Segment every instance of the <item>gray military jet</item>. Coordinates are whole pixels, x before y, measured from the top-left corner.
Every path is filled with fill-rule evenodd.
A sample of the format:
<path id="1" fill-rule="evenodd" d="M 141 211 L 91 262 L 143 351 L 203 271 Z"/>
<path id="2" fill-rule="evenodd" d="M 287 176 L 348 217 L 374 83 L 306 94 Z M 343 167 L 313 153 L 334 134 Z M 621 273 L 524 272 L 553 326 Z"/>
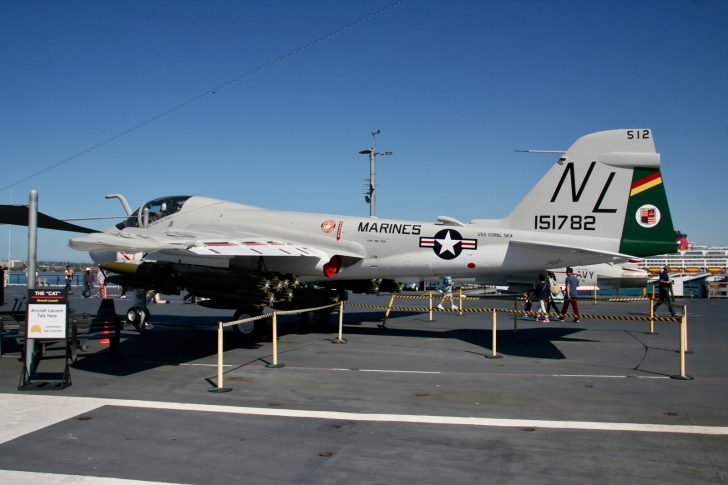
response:
<path id="1" fill-rule="evenodd" d="M 73 249 L 90 251 L 93 260 L 116 274 L 109 279 L 125 286 L 155 290 L 170 295 L 185 290 L 204 299 L 207 306 L 235 309 L 235 319 L 260 313 L 263 306 L 285 308 L 313 306 L 342 296 L 347 291 L 393 291 L 397 280 L 432 279 L 447 275 L 464 278 L 544 271 L 548 268 L 626 261 L 631 258 L 676 251 L 675 235 L 651 129 L 623 129 L 593 133 L 582 137 L 566 150 L 515 208 L 503 219 L 477 219 L 467 223 L 442 215 L 434 223 L 336 215 L 277 211 L 199 196 L 175 196 L 156 198 L 132 212 L 122 197 L 128 219 L 105 231 L 69 240 Z M 255 332 L 255 327 L 239 330 Z"/>

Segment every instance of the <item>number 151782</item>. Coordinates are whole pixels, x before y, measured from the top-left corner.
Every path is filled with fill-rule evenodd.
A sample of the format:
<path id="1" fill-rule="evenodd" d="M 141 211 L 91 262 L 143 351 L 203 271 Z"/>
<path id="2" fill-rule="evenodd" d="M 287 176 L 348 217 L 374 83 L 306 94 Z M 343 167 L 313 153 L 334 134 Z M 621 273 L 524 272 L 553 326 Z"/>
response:
<path id="1" fill-rule="evenodd" d="M 591 231 L 595 230 L 595 226 L 596 220 L 595 216 L 567 215 L 536 215 L 534 218 L 534 230 L 572 230 L 576 231 L 580 230 Z"/>

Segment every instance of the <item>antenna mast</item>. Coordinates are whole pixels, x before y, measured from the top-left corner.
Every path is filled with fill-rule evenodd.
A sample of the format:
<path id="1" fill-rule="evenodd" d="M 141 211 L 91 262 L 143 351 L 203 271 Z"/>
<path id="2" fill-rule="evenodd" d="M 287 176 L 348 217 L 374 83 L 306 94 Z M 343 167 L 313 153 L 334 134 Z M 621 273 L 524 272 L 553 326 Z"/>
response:
<path id="1" fill-rule="evenodd" d="M 373 140 L 372 148 L 363 150 L 358 153 L 362 154 L 369 155 L 370 167 L 370 176 L 368 180 L 369 184 L 368 190 L 365 194 L 364 198 L 370 207 L 369 217 L 376 217 L 376 204 L 375 206 L 376 197 L 375 193 L 376 183 L 375 175 L 376 159 L 377 155 L 386 156 L 391 155 L 394 153 L 389 151 L 383 152 L 378 152 L 376 149 L 376 135 L 380 134 L 382 130 L 377 130 L 371 133 Z"/>

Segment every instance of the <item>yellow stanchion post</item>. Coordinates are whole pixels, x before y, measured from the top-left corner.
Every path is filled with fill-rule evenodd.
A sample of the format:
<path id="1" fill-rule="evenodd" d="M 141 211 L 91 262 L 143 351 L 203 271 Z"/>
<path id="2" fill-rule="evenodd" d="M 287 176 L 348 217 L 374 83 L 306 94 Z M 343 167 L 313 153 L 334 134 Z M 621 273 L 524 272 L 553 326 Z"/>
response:
<path id="1" fill-rule="evenodd" d="M 593 296 L 595 306 L 597 303 L 597 287 L 598 286 L 594 285 Z"/>
<path id="2" fill-rule="evenodd" d="M 222 392 L 229 392 L 233 389 L 229 388 L 223 387 L 223 324 L 221 320 L 218 324 L 217 347 L 218 347 L 217 370 L 218 377 L 217 378 L 217 386 L 209 388 L 208 391 L 211 392 L 221 393 Z"/>
<path id="3" fill-rule="evenodd" d="M 462 316 L 463 314 L 463 302 L 462 287 L 460 287 L 459 290 L 459 316 Z"/>
<path id="4" fill-rule="evenodd" d="M 518 331 L 518 325 L 517 321 L 518 315 L 518 310 L 517 306 L 518 304 L 518 300 L 517 296 L 514 296 L 514 311 L 513 315 L 514 329 L 514 333 Z"/>
<path id="5" fill-rule="evenodd" d="M 278 338 L 277 331 L 277 313 L 274 311 L 272 314 L 272 341 L 273 345 L 272 346 L 273 360 L 273 364 L 267 364 L 266 367 L 271 368 L 280 368 L 286 366 L 283 364 L 278 364 L 278 353 L 277 342 Z"/>
<path id="6" fill-rule="evenodd" d="M 433 305 L 432 292 L 428 293 L 429 299 L 429 321 L 432 321 L 433 319 Z"/>
<path id="7" fill-rule="evenodd" d="M 686 368 L 685 355 L 687 347 L 686 330 L 685 320 L 683 316 L 680 323 L 681 337 L 681 357 L 680 374 L 681 378 L 685 378 L 686 374 Z"/>
<path id="8" fill-rule="evenodd" d="M 338 337 L 331 342 L 338 344 L 343 344 L 348 342 L 343 338 L 343 322 L 344 304 L 343 300 L 339 302 L 339 320 L 338 333 Z"/>
<path id="9" fill-rule="evenodd" d="M 392 293 L 389 303 L 385 312 L 385 315 L 382 324 L 377 325 L 380 328 L 386 328 L 386 323 L 389 315 L 391 311 L 396 294 Z"/>
<path id="10" fill-rule="evenodd" d="M 497 353 L 497 322 L 496 309 L 492 307 L 491 311 L 492 315 L 492 354 L 488 356 L 488 355 L 484 356 L 487 358 L 494 359 L 498 359 L 503 357 Z"/>
<path id="11" fill-rule="evenodd" d="M 685 331 L 684 329 L 685 335 L 685 351 L 690 354 L 688 347 L 688 339 L 687 318 L 687 305 L 683 305 L 683 314 L 682 319 L 685 323 Z"/>
<path id="12" fill-rule="evenodd" d="M 649 299 L 648 302 L 650 306 L 650 334 L 653 335 L 655 334 L 654 329 L 654 306 L 653 302 L 654 296 L 653 294 Z"/>
<path id="13" fill-rule="evenodd" d="M 674 379 L 681 380 L 693 380 L 693 377 L 686 374 L 686 367 L 685 356 L 687 349 L 687 320 L 686 311 L 684 310 L 681 318 L 680 325 L 680 375 L 674 376 L 670 376 Z"/>

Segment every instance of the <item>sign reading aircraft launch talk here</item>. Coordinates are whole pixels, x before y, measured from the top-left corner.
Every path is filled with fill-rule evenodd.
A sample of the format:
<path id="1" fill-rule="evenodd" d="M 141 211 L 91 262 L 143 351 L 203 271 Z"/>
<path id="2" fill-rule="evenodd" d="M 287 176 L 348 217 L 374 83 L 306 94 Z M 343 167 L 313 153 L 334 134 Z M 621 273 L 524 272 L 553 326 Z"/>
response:
<path id="1" fill-rule="evenodd" d="M 26 325 L 26 334 L 28 338 L 41 339 L 67 339 L 67 298 L 65 290 L 28 290 L 28 299 Z"/>

